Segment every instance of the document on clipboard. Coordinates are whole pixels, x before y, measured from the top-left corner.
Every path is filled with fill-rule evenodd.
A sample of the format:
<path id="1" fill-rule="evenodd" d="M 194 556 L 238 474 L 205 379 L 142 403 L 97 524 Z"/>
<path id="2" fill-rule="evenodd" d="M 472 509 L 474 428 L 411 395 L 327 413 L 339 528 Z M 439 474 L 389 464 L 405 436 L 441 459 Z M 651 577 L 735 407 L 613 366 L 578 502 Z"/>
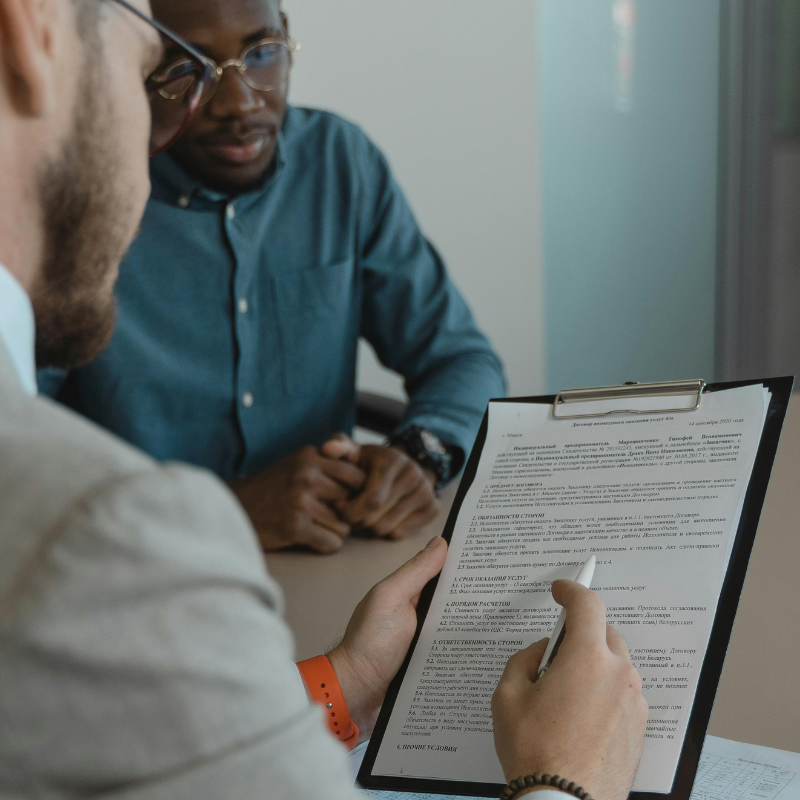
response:
<path id="1" fill-rule="evenodd" d="M 500 790 L 505 780 L 494 749 L 490 700 L 508 657 L 549 633 L 560 611 L 549 593 L 553 579 L 572 576 L 591 553 L 598 558 L 593 587 L 605 600 L 608 620 L 622 631 L 641 676 L 650 711 L 643 755 L 633 792 L 688 797 L 721 668 L 792 381 L 777 380 L 708 387 L 701 381 L 574 390 L 555 397 L 491 401 L 445 531 L 450 547 L 442 574 L 424 591 L 419 610 L 420 624 L 404 667 L 392 685 L 358 777 L 364 787 L 486 796 Z"/>

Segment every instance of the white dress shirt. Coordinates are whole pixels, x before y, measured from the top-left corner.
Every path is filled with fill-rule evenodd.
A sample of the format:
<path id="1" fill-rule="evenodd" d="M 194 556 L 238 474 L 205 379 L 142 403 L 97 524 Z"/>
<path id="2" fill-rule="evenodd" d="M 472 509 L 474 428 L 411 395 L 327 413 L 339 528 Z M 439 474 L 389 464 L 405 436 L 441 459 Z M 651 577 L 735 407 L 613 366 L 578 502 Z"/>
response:
<path id="1" fill-rule="evenodd" d="M 37 395 L 35 360 L 35 325 L 33 309 L 28 295 L 13 275 L 0 262 L 0 341 L 5 347 L 25 392 L 31 395 Z"/>

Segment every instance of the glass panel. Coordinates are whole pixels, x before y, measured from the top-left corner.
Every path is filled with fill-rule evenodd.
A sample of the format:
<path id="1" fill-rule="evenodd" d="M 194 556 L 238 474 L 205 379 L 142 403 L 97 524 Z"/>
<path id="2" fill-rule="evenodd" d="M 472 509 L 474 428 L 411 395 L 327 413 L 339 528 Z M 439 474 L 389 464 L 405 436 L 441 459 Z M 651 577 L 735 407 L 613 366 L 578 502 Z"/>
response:
<path id="1" fill-rule="evenodd" d="M 539 0 L 538 41 L 542 141 L 541 145 L 547 359 L 546 383 L 549 390 L 608 383 L 713 377 L 714 360 L 720 2 L 709 0 Z"/>

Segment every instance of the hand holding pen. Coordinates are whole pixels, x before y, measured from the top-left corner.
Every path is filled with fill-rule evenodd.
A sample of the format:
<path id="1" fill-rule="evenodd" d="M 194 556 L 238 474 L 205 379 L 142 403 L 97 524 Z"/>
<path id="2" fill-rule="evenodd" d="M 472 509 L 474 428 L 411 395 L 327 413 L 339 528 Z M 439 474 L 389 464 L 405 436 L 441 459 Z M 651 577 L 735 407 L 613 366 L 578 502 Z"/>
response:
<path id="1" fill-rule="evenodd" d="M 605 607 L 599 595 L 574 581 L 556 580 L 552 586 L 553 598 L 563 607 L 566 624 L 563 639 L 546 673 L 539 679 L 538 671 L 548 646 L 548 639 L 543 639 L 513 656 L 509 661 L 495 691 L 492 702 L 495 745 L 507 781 L 535 772 L 558 774 L 580 785 L 598 800 L 624 800 L 631 788 L 643 747 L 648 708 L 642 692 L 639 674 L 631 662 L 627 647 L 620 633 L 605 622 Z"/>
<path id="2" fill-rule="evenodd" d="M 566 619 L 566 608 L 562 608 L 554 629 L 549 638 L 548 644 L 538 669 L 538 674 L 540 678 L 548 669 L 559 647 L 564 635 L 564 626 Z M 596 559 L 594 555 L 590 555 L 578 572 L 574 581 L 587 588 L 590 587 L 596 563 Z"/>

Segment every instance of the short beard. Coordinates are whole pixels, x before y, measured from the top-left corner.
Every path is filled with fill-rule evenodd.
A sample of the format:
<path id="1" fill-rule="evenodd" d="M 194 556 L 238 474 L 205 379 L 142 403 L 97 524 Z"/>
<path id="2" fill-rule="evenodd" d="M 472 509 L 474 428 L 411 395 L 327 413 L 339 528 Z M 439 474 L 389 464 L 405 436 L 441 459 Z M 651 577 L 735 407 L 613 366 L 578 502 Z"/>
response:
<path id="1" fill-rule="evenodd" d="M 94 50 L 91 62 L 84 64 L 74 113 L 72 130 L 59 156 L 43 166 L 38 183 L 44 231 L 44 255 L 41 273 L 31 293 L 36 320 L 36 365 L 70 368 L 91 362 L 109 344 L 116 321 L 116 300 L 113 293 L 114 271 L 128 246 L 127 222 L 131 213 L 130 204 L 116 185 L 118 157 L 114 151 L 113 134 L 113 111 L 102 69 L 103 56 L 98 35 L 95 42 L 87 42 L 87 53 Z"/>

